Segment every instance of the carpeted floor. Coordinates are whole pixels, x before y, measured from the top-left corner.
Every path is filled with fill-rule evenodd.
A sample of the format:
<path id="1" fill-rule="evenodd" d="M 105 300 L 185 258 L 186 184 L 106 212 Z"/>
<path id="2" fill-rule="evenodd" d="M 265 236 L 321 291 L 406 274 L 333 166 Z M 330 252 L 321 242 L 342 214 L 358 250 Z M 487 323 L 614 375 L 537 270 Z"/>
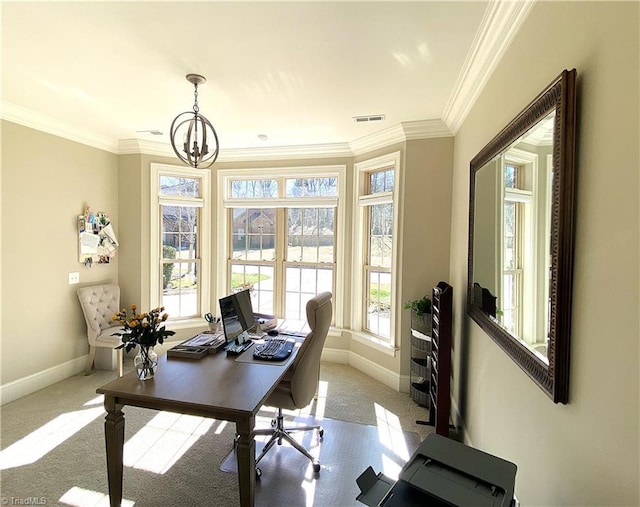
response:
<path id="1" fill-rule="evenodd" d="M 322 469 L 316 478 L 302 456 L 285 446 L 272 451 L 261 465 L 263 476 L 256 489 L 256 505 L 323 506 L 362 506 L 354 499 L 358 491 L 354 480 L 370 463 L 377 472 L 393 476 L 432 428 L 415 424 L 415 420 L 427 418 L 426 410 L 412 402 L 407 394 L 398 393 L 348 366 L 323 362 L 318 400 L 305 409 L 287 414 L 288 419 L 311 417 L 324 420 L 325 438 L 319 443 L 314 435 L 305 434 L 303 443 L 319 454 Z M 0 499 L 2 504 L 79 505 L 108 505 L 102 398 L 94 390 L 113 378 L 114 372 L 97 371 L 88 377 L 78 375 L 3 406 L 1 414 Z M 238 506 L 237 475 L 219 470 L 232 447 L 235 425 L 226 422 L 141 409 L 125 406 L 124 505 L 149 506 Z M 267 427 L 275 410 L 265 407 L 258 418 L 258 426 Z"/>

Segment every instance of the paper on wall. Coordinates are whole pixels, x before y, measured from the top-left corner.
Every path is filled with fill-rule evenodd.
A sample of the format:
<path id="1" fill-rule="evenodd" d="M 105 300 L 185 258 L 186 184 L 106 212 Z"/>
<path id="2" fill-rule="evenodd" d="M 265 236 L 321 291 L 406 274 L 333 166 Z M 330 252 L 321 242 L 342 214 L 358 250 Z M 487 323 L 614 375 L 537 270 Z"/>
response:
<path id="1" fill-rule="evenodd" d="M 116 238 L 116 236 L 112 226 L 110 222 L 109 224 L 104 227 L 101 232 L 105 234 L 109 239 L 111 242 L 117 246 L 119 246 L 119 244 Z"/>

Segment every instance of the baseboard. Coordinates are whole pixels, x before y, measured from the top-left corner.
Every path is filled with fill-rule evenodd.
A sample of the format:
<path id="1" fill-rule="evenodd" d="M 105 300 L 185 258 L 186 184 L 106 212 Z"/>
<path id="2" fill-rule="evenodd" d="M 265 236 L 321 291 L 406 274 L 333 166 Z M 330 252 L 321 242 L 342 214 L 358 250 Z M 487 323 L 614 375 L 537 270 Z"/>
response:
<path id="1" fill-rule="evenodd" d="M 85 355 L 47 369 L 0 386 L 0 406 L 49 386 L 60 381 L 84 371 L 87 360 L 87 355 Z"/>
<path id="2" fill-rule="evenodd" d="M 324 348 L 321 355 L 321 361 L 344 364 L 349 364 L 349 359 L 350 351 L 344 349 L 340 349 Z"/>
<path id="3" fill-rule="evenodd" d="M 345 349 L 335 349 L 325 348 L 322 353 L 321 357 L 322 361 L 346 364 L 358 370 L 372 378 L 399 392 L 409 393 L 409 376 L 405 375 L 400 375 L 392 371 L 382 367 L 380 365 L 353 352 Z"/>
<path id="4" fill-rule="evenodd" d="M 456 429 L 458 433 L 461 437 L 461 441 L 467 445 L 473 447 L 473 445 L 470 438 L 463 418 L 460 413 L 456 400 L 452 396 L 451 401 L 451 418 Z"/>
<path id="5" fill-rule="evenodd" d="M 397 373 L 382 367 L 378 364 L 357 354 L 350 352 L 348 364 L 376 380 L 399 392 L 400 392 L 400 377 Z"/>

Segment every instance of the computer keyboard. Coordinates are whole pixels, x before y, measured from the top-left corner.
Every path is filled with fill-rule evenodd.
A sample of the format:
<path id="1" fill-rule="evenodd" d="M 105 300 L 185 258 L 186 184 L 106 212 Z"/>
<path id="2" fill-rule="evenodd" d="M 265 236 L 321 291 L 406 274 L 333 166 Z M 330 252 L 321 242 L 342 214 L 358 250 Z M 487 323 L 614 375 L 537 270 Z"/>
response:
<path id="1" fill-rule="evenodd" d="M 276 360 L 284 359 L 290 355 L 296 342 L 292 339 L 278 338 L 270 338 L 262 344 L 256 345 L 253 353 L 254 357 L 261 359 Z"/>

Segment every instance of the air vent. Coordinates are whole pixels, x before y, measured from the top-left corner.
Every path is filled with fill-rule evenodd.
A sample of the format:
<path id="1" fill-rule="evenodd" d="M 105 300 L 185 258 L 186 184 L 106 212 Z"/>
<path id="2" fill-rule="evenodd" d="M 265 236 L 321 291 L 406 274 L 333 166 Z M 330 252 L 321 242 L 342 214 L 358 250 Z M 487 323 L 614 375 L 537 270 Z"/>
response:
<path id="1" fill-rule="evenodd" d="M 153 129 L 155 130 L 140 130 L 136 132 L 141 133 L 147 133 L 152 135 L 159 136 L 163 135 L 163 132 Z"/>
<path id="2" fill-rule="evenodd" d="M 381 121 L 385 120 L 385 115 L 383 114 L 379 114 L 377 115 L 376 115 L 354 116 L 353 119 L 356 123 L 367 122 Z"/>

